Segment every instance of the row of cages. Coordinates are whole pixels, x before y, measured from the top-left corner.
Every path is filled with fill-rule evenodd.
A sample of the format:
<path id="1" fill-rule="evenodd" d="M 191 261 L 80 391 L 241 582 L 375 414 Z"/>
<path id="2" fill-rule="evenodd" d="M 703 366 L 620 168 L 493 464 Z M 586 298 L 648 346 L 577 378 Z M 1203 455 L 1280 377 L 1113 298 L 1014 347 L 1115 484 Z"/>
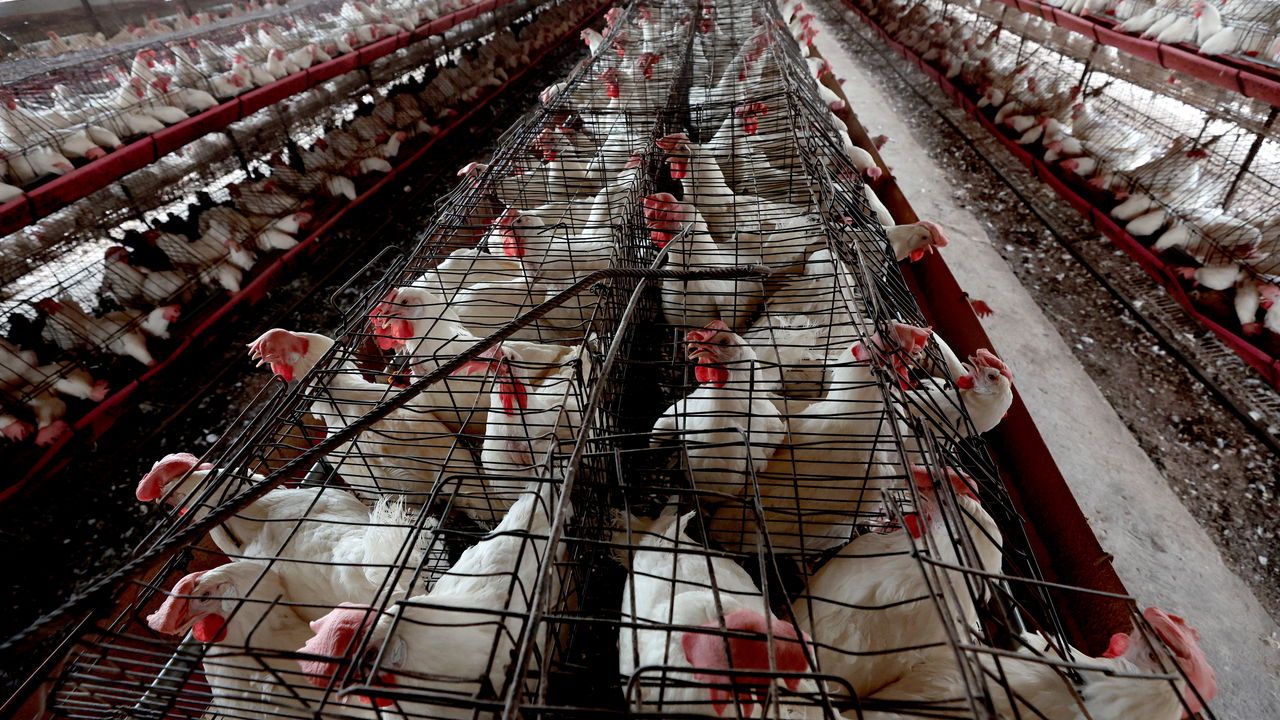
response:
<path id="1" fill-rule="evenodd" d="M 1233 55 L 1280 69 L 1280 8 L 1268 0 L 1245 0 L 1238 2 L 1213 1 L 1176 3 L 1158 3 L 1145 0 L 1048 0 L 1046 4 L 1072 13 L 1113 19 L 1118 30 L 1163 43 L 1192 45 L 1207 56 Z"/>
<path id="2" fill-rule="evenodd" d="M 1132 600 L 1044 582 L 1012 502 L 980 438 L 1012 404 L 1012 371 L 988 349 L 962 361 L 926 323 L 897 265 L 946 242 L 937 224 L 894 225 L 864 177 L 880 175 L 831 110 L 823 63 L 796 6 L 759 0 L 642 0 L 611 9 L 604 32 L 582 32 L 593 53 L 502 138 L 489 162 L 469 164 L 418 242 L 362 299 L 334 335 L 271 328 L 248 349 L 274 376 L 249 427 L 200 458 L 179 452 L 159 460 L 136 488 L 139 501 L 169 504 L 170 511 L 122 572 L 102 579 L 80 601 L 115 606 L 82 619 L 66 609 L 79 631 L 28 682 L 42 713 L 60 717 L 859 717 L 1063 716 L 1180 718 L 1214 695 L 1214 678 L 1191 627 L 1158 608 L 1137 612 Z M 1130 625 L 1110 639 L 1056 608 L 1076 593 L 1119 604 Z"/>
<path id="3" fill-rule="evenodd" d="M 1280 354 L 1280 165 L 1280 109 L 1154 65 L 993 0 L 953 3 L 929 0 L 924 2 L 855 2 L 893 36 L 970 97 L 1000 131 L 1047 164 L 1058 179 L 1158 257 L 1175 283 L 1180 283 L 1202 313 L 1273 358 Z"/>
<path id="4" fill-rule="evenodd" d="M 126 145 L 227 105 L 249 91 L 303 78 L 313 69 L 335 64 L 337 58 L 358 59 L 363 49 L 427 27 L 430 23 L 483 3 L 460 0 L 313 0 L 265 7 L 228 5 L 228 15 L 177 29 L 155 19 L 170 32 L 156 32 L 125 43 L 115 43 L 47 57 L 8 55 L 0 64 L 0 186 L 0 204 L 22 197 L 25 192 L 102 159 L 97 167 Z"/>
<path id="5" fill-rule="evenodd" d="M 349 73 L 242 120 L 32 226 L 0 240 L 0 315 L 5 335 L 0 340 L 0 451 L 12 467 L 28 467 L 68 436 L 72 426 L 110 396 L 171 357 L 279 262 L 315 239 L 349 204 L 371 192 L 388 174 L 442 136 L 467 109 L 501 89 L 508 75 L 523 70 L 531 56 L 557 42 L 566 11 L 560 4 L 527 1 L 510 3 L 376 62 L 365 71 Z"/>
<path id="6" fill-rule="evenodd" d="M 61 54 L 134 42 L 145 37 L 161 37 L 202 25 L 276 8 L 284 3 L 269 2 L 266 6 L 256 0 L 248 3 L 219 0 L 185 0 L 177 4 L 164 0 L 134 0 L 130 2 L 48 2 L 44 0 L 11 0 L 0 14 L 0 60 L 40 57 L 53 57 Z"/>

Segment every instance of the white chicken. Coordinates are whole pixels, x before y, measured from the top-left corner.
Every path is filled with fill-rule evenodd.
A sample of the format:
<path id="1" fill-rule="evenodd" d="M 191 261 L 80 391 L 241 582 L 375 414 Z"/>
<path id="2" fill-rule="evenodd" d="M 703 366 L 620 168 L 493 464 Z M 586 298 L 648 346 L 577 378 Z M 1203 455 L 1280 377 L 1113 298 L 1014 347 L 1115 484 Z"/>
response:
<path id="1" fill-rule="evenodd" d="M 449 304 L 423 287 L 394 288 L 370 314 L 371 323 L 378 334 L 377 341 L 381 349 L 394 349 L 408 357 L 408 367 L 413 374 L 424 375 L 433 371 L 443 362 L 475 345 L 480 339 L 462 324 L 454 309 L 467 306 L 472 312 L 477 306 L 470 303 L 469 297 L 459 297 Z M 583 359 L 583 345 L 568 346 L 509 339 L 503 343 L 535 367 L 562 367 L 575 360 Z M 455 377 L 448 382 L 457 384 L 452 392 L 462 392 L 457 401 L 471 408 L 481 401 L 472 401 L 471 394 L 482 393 L 481 381 Z M 482 283 L 461 292 L 469 296 L 468 290 L 485 289 L 489 284 Z"/>
<path id="2" fill-rule="evenodd" d="M 210 713 L 230 717 L 271 715 L 292 718 L 312 717 L 322 695 L 300 682 L 296 661 L 280 656 L 292 652 L 310 637 L 308 623 L 291 604 L 281 576 L 274 565 L 260 560 L 238 560 L 207 570 L 190 573 L 177 581 L 162 604 L 146 620 L 154 632 L 181 636 L 189 630 L 196 640 L 207 644 L 202 660 L 205 678 L 210 687 Z"/>
<path id="3" fill-rule="evenodd" d="M 982 434 L 994 428 L 1004 417 L 1013 402 L 1013 372 L 998 356 L 986 349 L 980 349 L 969 359 L 969 363 L 963 363 L 940 336 L 934 335 L 945 364 L 946 375 L 923 378 L 915 389 L 909 391 L 911 413 L 927 418 L 938 425 L 941 432 L 952 437 L 967 437 L 971 434 L 965 421 L 966 414 L 976 434 Z"/>
<path id="4" fill-rule="evenodd" d="M 699 385 L 694 391 L 668 408 L 654 425 L 652 443 L 675 437 L 685 446 L 695 488 L 709 494 L 703 501 L 714 505 L 725 498 L 714 495 L 737 497 L 762 471 L 785 437 L 787 428 L 776 405 L 754 381 L 756 356 L 751 348 L 722 321 L 714 321 L 703 328 L 686 332 L 688 356 L 698 362 L 695 373 Z"/>
<path id="5" fill-rule="evenodd" d="M 667 154 L 666 159 L 674 179 L 680 180 L 684 189 L 685 202 L 695 207 L 702 218 L 709 238 L 721 242 L 735 241 L 726 255 L 752 258 L 751 262 L 760 262 L 777 269 L 791 268 L 803 263 L 808 254 L 818 249 L 825 241 L 818 219 L 805 213 L 800 206 L 769 201 L 758 196 L 736 193 L 731 190 L 715 160 L 681 133 L 660 138 L 657 143 Z"/>
<path id="6" fill-rule="evenodd" d="M 757 522 L 764 522 L 774 552 L 813 554 L 847 543 L 855 524 L 865 524 L 882 510 L 881 490 L 890 483 L 892 458 L 886 454 L 892 447 L 887 438 L 884 392 L 872 366 L 879 366 L 892 377 L 902 378 L 921 356 L 931 330 L 894 322 L 886 335 L 875 334 L 869 342 L 855 343 L 830 364 L 831 380 L 823 399 L 799 411 L 792 411 L 787 419 L 788 439 L 757 478 L 758 494 L 763 516 L 758 518 L 754 507 L 732 503 L 716 509 L 708 519 L 709 533 L 725 548 L 753 553 L 759 540 Z"/>
<path id="7" fill-rule="evenodd" d="M 944 522 L 939 497 L 930 469 L 913 466 L 913 480 L 921 505 L 914 516 L 904 517 L 904 527 L 893 532 L 861 534 L 810 578 L 804 595 L 793 603 L 797 624 L 813 635 L 818 671 L 845 679 L 860 697 L 901 678 L 925 656 L 926 649 L 947 643 L 950 631 L 966 637 L 977 617 L 970 579 L 961 571 L 940 572 L 946 580 L 938 580 L 915 555 L 925 551 L 940 564 L 965 565 L 986 573 L 999 572 L 1002 561 L 1002 537 L 996 523 L 981 506 L 967 478 L 951 470 L 945 470 L 960 521 Z M 960 534 L 967 535 L 976 556 L 966 561 L 960 548 L 969 547 Z M 947 629 L 949 617 L 955 617 L 960 626 Z M 936 587 L 941 581 L 951 585 L 947 591 Z M 944 612 L 938 609 L 934 599 L 948 606 Z"/>
<path id="8" fill-rule="evenodd" d="M 676 715 L 691 714 L 736 718 L 764 717 L 764 697 L 773 681 L 767 676 L 782 674 L 781 683 L 794 691 L 805 681 L 785 674 L 809 672 L 806 644 L 793 625 L 774 618 L 764 597 L 748 573 L 730 559 L 716 554 L 689 537 L 686 530 L 695 513 L 680 514 L 677 505 L 670 503 L 656 520 L 629 518 L 627 527 L 615 533 L 615 540 L 630 548 L 623 560 L 630 570 L 622 593 L 621 624 L 618 640 L 619 670 L 629 706 L 636 712 Z M 724 674 L 729 671 L 759 671 L 763 676 Z"/>
<path id="9" fill-rule="evenodd" d="M 49 315 L 42 336 L 65 351 L 85 347 L 100 349 L 115 354 L 129 357 L 148 367 L 156 363 L 148 348 L 146 339 L 139 328 L 106 317 L 96 318 L 85 313 L 78 303 L 68 298 L 57 299 L 45 298 L 36 303 L 37 308 Z"/>
<path id="10" fill-rule="evenodd" d="M 696 280 L 663 280 L 661 293 L 663 313 L 669 324 L 700 327 L 721 319 L 735 331 L 743 330 L 764 298 L 764 286 L 758 279 L 700 279 Z M 737 265 L 755 261 L 755 257 L 739 259 L 732 250 L 727 251 L 711 236 L 701 215 L 692 205 L 677 201 L 670 193 L 660 193 L 644 197 L 643 210 L 653 243 L 668 253 L 667 266 L 674 270 L 694 270 Z"/>
<path id="11" fill-rule="evenodd" d="M 211 237 L 202 236 L 194 241 L 176 233 L 152 231 L 149 235 L 154 239 L 156 247 L 164 253 L 176 267 L 193 274 L 206 284 L 218 286 L 232 293 L 240 291 L 244 270 L 231 261 L 231 252 L 241 250 L 238 245 L 231 245 L 234 241 L 228 238 L 221 242 Z"/>
<path id="12" fill-rule="evenodd" d="M 824 386 L 828 354 L 848 347 L 861 335 L 862 317 L 855 318 L 845 294 L 852 291 L 846 281 L 849 277 L 842 262 L 829 250 L 823 249 L 809 255 L 802 274 L 780 287 L 770 296 L 760 317 L 742 336 L 752 347 L 760 360 L 760 372 L 763 376 L 762 389 L 791 397 L 812 397 L 821 393 Z"/>
<path id="13" fill-rule="evenodd" d="M 0 415 L 0 436 L 15 442 L 25 441 L 35 432 L 34 442 L 38 446 L 48 446 L 65 436 L 72 428 L 63 420 L 68 406 L 58 395 L 90 400 L 97 402 L 105 398 L 109 389 L 105 380 L 95 380 L 87 371 L 68 363 L 53 363 L 38 366 L 36 352 L 21 349 L 0 337 L 0 396 L 17 405 L 25 405 L 34 417 L 34 425 L 25 417 L 20 417 L 7 411 Z"/>
<path id="14" fill-rule="evenodd" d="M 1121 720 L 1140 717 L 1146 720 L 1179 720 L 1197 712 L 1218 693 L 1216 675 L 1201 648 L 1197 631 L 1177 616 L 1153 607 L 1142 612 L 1158 643 L 1136 625 L 1131 632 L 1114 635 L 1104 655 L 1096 658 L 1037 633 L 1023 632 L 1014 656 L 984 652 L 978 656 L 984 673 L 1002 679 L 1008 690 L 995 688 L 989 693 L 999 718 L 1013 718 L 1030 714 L 1050 720 L 1074 720 L 1083 716 L 1100 720 Z M 966 695 L 966 682 L 951 648 L 934 648 L 924 653 L 924 660 L 898 681 L 874 692 L 869 699 L 897 702 L 927 703 L 940 713 Z M 1059 664 L 1065 661 L 1076 667 L 1077 681 L 1067 675 Z M 867 720 L 885 720 L 898 714 L 866 713 Z M 1170 673 L 1177 676 L 1176 680 L 1165 679 Z"/>
<path id="15" fill-rule="evenodd" d="M 496 521 L 490 508 L 485 507 L 483 486 L 478 477 L 478 467 L 470 450 L 443 421 L 420 407 L 404 407 L 393 411 L 373 424 L 329 456 L 349 486 L 361 495 L 375 499 L 398 495 L 407 503 L 419 506 L 457 494 L 456 503 L 479 521 L 491 524 Z M 298 377 L 298 370 L 308 371 L 333 343 L 328 338 L 274 329 L 250 343 L 250 356 L 270 365 L 274 372 L 286 378 Z M 332 389 L 312 410 L 321 414 L 331 433 L 346 427 L 372 409 L 367 403 L 378 396 L 364 383 L 348 376 L 353 374 L 340 368 L 311 379 L 313 383 L 334 384 Z"/>
<path id="16" fill-rule="evenodd" d="M 457 372 L 471 375 L 492 372 L 493 380 L 487 426 L 485 430 L 481 462 L 486 473 L 495 477 L 486 480 L 489 488 L 500 493 L 518 492 L 525 482 L 517 478 L 543 475 L 540 470 L 559 449 L 561 443 L 573 443 L 581 429 L 581 402 L 572 376 L 550 375 L 537 385 L 531 380 L 533 370 L 515 348 L 495 345 L 480 354 L 477 359 L 467 363 Z"/>
<path id="17" fill-rule="evenodd" d="M 354 675 L 375 690 L 382 686 L 410 696 L 399 699 L 365 695 L 361 699 L 385 708 L 393 703 L 404 716 L 463 720 L 474 717 L 475 710 L 455 703 L 461 699 L 480 697 L 485 684 L 501 698 L 512 681 L 508 676 L 516 639 L 523 634 L 533 594 L 541 575 L 557 496 L 554 483 L 534 481 L 491 533 L 463 552 L 455 564 L 436 581 L 430 592 L 397 602 L 389 609 L 346 604 L 312 624 L 314 635 L 299 651 L 312 657 L 298 662 L 312 683 L 322 688 L 342 679 L 342 667 L 355 663 Z M 552 573 L 550 597 L 557 597 L 557 573 Z M 553 563 L 564 562 L 562 549 L 548 559 Z M 377 657 L 374 667 L 365 667 L 368 658 Z M 358 649 L 364 653 L 359 657 L 351 657 Z"/>
<path id="18" fill-rule="evenodd" d="M 313 389 L 313 412 L 335 432 L 391 396 L 396 391 L 385 383 L 368 382 L 350 357 L 345 357 L 336 364 L 337 371 Z M 269 365 L 273 373 L 287 382 L 306 377 L 335 344 L 333 339 L 320 334 L 295 332 L 278 328 L 267 331 L 250 345 L 250 355 L 261 364 Z M 487 398 L 477 406 L 463 404 L 449 382 L 445 380 L 427 387 L 407 404 L 406 408 L 415 414 L 434 419 L 446 425 L 451 432 L 479 433 L 483 430 L 488 407 Z"/>
<path id="19" fill-rule="evenodd" d="M 415 568 L 426 556 L 433 537 L 434 521 L 411 514 L 400 500 L 380 499 L 372 510 L 351 492 L 337 487 L 275 488 L 227 519 L 209 535 L 220 550 L 230 557 L 274 560 L 272 565 L 299 613 L 314 620 L 345 600 L 404 597 L 410 575 L 397 572 L 402 563 Z M 173 453 L 156 462 L 138 484 L 135 495 L 141 503 L 163 500 L 179 509 L 196 520 L 217 508 L 229 489 L 205 482 L 215 467 L 187 453 Z M 259 475 L 252 475 L 254 483 L 265 479 Z"/>
<path id="20" fill-rule="evenodd" d="M 110 246 L 104 253 L 104 271 L 100 292 L 114 297 L 123 304 L 135 307 L 155 306 L 185 296 L 189 287 L 189 278 L 181 270 L 155 271 L 131 265 L 128 249 L 118 246 Z"/>

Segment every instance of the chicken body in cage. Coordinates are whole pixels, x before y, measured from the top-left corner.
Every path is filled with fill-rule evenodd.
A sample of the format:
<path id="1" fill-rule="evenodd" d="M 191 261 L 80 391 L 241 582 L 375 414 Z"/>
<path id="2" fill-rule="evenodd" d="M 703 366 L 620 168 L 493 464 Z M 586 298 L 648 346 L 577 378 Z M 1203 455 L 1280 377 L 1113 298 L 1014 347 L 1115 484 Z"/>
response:
<path id="1" fill-rule="evenodd" d="M 1192 628 L 1180 617 L 1122 602 L 1132 627 L 1095 658 L 1067 628 L 1057 596 L 1090 590 L 1046 587 L 1015 506 L 982 443 L 1013 404 L 1013 370 L 991 349 L 966 347 L 926 323 L 900 268 L 948 244 L 944 229 L 928 221 L 899 223 L 872 186 L 884 173 L 872 152 L 851 142 L 829 69 L 813 48 L 813 16 L 797 3 L 754 0 L 644 1 L 609 9 L 604 26 L 581 32 L 590 54 L 503 138 L 487 161 L 471 163 L 414 250 L 396 262 L 335 333 L 268 330 L 249 349 L 288 389 L 252 423 L 244 444 L 216 458 L 167 457 L 138 485 L 139 500 L 170 502 L 167 533 L 183 533 L 200 566 L 169 565 L 121 619 L 82 638 L 51 698 L 55 710 L 120 708 L 102 686 L 140 707 L 170 701 L 175 715 L 466 718 L 543 714 L 569 717 L 878 718 L 935 717 L 1178 718 L 1212 700 L 1217 684 Z M 533 20 L 550 37 L 586 16 L 567 2 Z M 300 441 L 301 453 L 281 468 L 266 461 L 281 439 Z M 121 659 L 102 656 L 94 647 L 131 637 Z M 319 147 L 304 162 L 341 175 Z M 240 193 L 266 211 L 261 186 Z M 159 667 L 137 683 L 135 659 Z M 359 146 L 359 127 L 335 144 Z M 189 634 L 176 652 L 167 636 Z"/>
<path id="2" fill-rule="evenodd" d="M 1071 12 L 1112 13 L 1120 21 L 1115 30 L 1137 34 L 1160 47 L 1198 45 L 1204 56 L 1190 60 L 1197 71 L 1145 61 L 1123 40 L 1070 31 L 1071 23 L 988 0 L 940 8 L 917 2 L 862 2 L 854 3 L 976 105 L 1001 137 L 1042 163 L 1043 171 L 1056 177 L 1055 187 L 1078 207 L 1092 207 L 1109 218 L 1104 232 L 1128 248 L 1135 259 L 1158 267 L 1176 298 L 1210 321 L 1211 328 L 1256 368 L 1258 353 L 1273 358 L 1279 350 L 1274 232 L 1280 176 L 1268 156 L 1280 141 L 1270 102 L 1214 77 L 1216 57 L 1234 52 L 1264 59 L 1275 35 L 1275 9 L 1270 3 L 1245 3 L 1231 10 L 1212 3 L 1104 3 L 1091 8 L 1068 1 L 1061 6 Z M 1270 69 L 1257 68 L 1259 82 L 1269 83 Z"/>
<path id="3" fill-rule="evenodd" d="M 435 125 L 462 103 L 476 100 L 475 90 L 492 88 L 518 58 L 495 54 L 491 46 L 519 49 L 522 41 L 509 29 L 493 37 L 491 44 L 462 50 L 456 67 L 440 69 L 418 67 L 485 29 L 485 14 L 456 26 L 447 45 L 438 37 L 413 44 L 381 72 L 391 79 L 372 90 L 355 74 L 344 75 L 231 124 L 224 135 L 207 135 L 191 143 L 180 155 L 169 155 L 4 241 L 6 254 L 13 254 L 2 271 L 19 305 L 8 310 L 10 336 L 17 355 L 5 364 L 20 372 L 25 365 L 61 370 L 53 382 L 63 388 L 77 386 L 70 367 L 87 362 L 112 388 L 131 388 L 131 380 L 157 366 L 167 366 L 195 334 L 209 332 L 211 306 L 238 303 L 263 288 L 262 278 L 314 240 L 323 221 L 337 214 L 379 175 L 407 156 L 408 143 L 430 143 L 441 130 Z M 63 392 L 49 392 L 48 383 L 9 388 L 10 402 L 0 423 L 15 454 L 22 455 L 22 445 L 58 446 L 104 393 L 81 391 L 69 405 Z M 483 414 L 459 412 L 445 421 L 454 425 L 472 416 L 472 431 L 483 431 Z M 148 53 L 132 62 L 138 72 L 162 73 Z M 540 23 L 528 26 L 526 43 L 533 48 Z M 36 121 L 23 115 L 23 127 L 36 127 Z M 37 332 L 22 331 L 29 319 Z"/>

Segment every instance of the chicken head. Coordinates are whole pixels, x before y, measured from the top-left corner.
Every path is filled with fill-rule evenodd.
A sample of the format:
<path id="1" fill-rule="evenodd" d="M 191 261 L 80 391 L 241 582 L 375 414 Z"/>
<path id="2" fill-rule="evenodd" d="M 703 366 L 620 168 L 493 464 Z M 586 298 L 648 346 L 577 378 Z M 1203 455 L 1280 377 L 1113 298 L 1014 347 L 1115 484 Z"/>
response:
<path id="1" fill-rule="evenodd" d="M 203 471 L 213 468 L 212 463 L 200 463 L 197 457 L 189 453 L 172 453 L 153 464 L 152 468 L 141 479 L 136 489 L 136 498 L 142 502 L 156 501 L 163 497 L 173 485 L 193 471 Z"/>
<path id="2" fill-rule="evenodd" d="M 753 102 L 737 106 L 734 110 L 734 115 L 741 121 L 743 132 L 748 135 L 755 135 L 759 129 L 759 118 L 767 114 L 769 109 L 767 104 L 762 102 Z"/>
<path id="3" fill-rule="evenodd" d="M 1203 705 L 1202 701 L 1212 700 L 1217 693 L 1216 675 L 1200 645 L 1198 631 L 1187 624 L 1183 618 L 1155 607 L 1150 607 L 1143 611 L 1143 616 L 1173 656 L 1179 668 L 1189 681 L 1189 685 L 1184 694 L 1184 699 L 1191 714 L 1199 712 Z M 1157 654 L 1145 652 L 1143 644 L 1131 636 L 1124 656 L 1142 668 L 1154 672 L 1166 672 L 1159 664 Z"/>
<path id="4" fill-rule="evenodd" d="M 209 571 L 197 571 L 184 576 L 173 587 L 169 595 L 158 609 L 147 618 L 147 623 L 154 631 L 166 634 L 179 635 L 190 629 L 197 640 L 206 643 L 218 643 L 226 638 L 226 619 L 224 615 L 223 600 L 231 594 L 229 584 Z"/>
<path id="5" fill-rule="evenodd" d="M 687 177 L 690 160 L 692 156 L 691 142 L 685 133 L 676 133 L 664 136 L 656 140 L 657 146 L 667 155 L 666 160 L 669 166 L 671 177 L 675 180 L 681 180 Z"/>
<path id="6" fill-rule="evenodd" d="M 687 352 L 688 357 L 697 361 L 695 376 L 699 383 L 722 388 L 728 380 L 729 374 L 725 364 L 745 359 L 741 350 L 745 342 L 738 336 L 721 320 L 716 320 L 699 329 L 686 332 Z"/>
<path id="7" fill-rule="evenodd" d="M 513 207 L 508 207 L 495 221 L 496 227 L 495 234 L 502 239 L 503 253 L 508 256 L 519 259 L 525 257 L 529 249 L 528 233 L 539 232 L 546 224 L 537 216 L 526 214 Z"/>
<path id="8" fill-rule="evenodd" d="M 493 371 L 495 376 L 495 390 L 500 400 L 505 414 L 511 415 L 528 408 L 528 385 L 514 372 L 513 363 L 519 363 L 521 358 L 514 350 L 508 349 L 499 344 L 486 349 L 475 358 L 463 364 L 454 374 L 463 375 L 475 375 Z"/>
<path id="9" fill-rule="evenodd" d="M 354 603 L 343 603 L 328 614 L 310 623 L 310 628 L 314 634 L 298 652 L 318 656 L 317 659 L 299 660 L 299 664 L 308 681 L 318 687 L 325 688 L 340 669 L 341 661 L 367 632 L 374 627 L 378 614 L 374 608 Z M 362 702 L 383 707 L 390 705 L 393 701 L 386 698 L 374 698 L 357 694 L 357 698 Z M 388 686 L 395 684 L 395 676 L 390 673 L 381 673 L 371 684 Z M 370 642 L 371 649 L 376 650 L 377 646 Z"/>
<path id="10" fill-rule="evenodd" d="M 643 200 L 643 212 L 650 231 L 651 239 L 655 246 L 663 248 L 693 220 L 694 212 L 692 205 L 678 201 L 671 193 L 659 193 L 646 196 Z"/>
<path id="11" fill-rule="evenodd" d="M 311 368 L 298 368 L 310 348 L 310 341 L 302 335 L 278 328 L 267 331 L 253 342 L 248 345 L 250 358 L 257 360 L 257 365 L 268 364 L 271 368 L 273 373 L 287 381 L 293 381 L 296 376 L 304 374 Z"/>
<path id="12" fill-rule="evenodd" d="M 753 610 L 744 608 L 729 613 L 722 618 L 702 626 L 708 632 L 684 632 L 681 637 L 681 645 L 688 662 L 695 669 L 694 678 L 700 682 L 718 684 L 709 691 L 715 713 L 722 715 L 731 700 L 736 698 L 748 715 L 770 684 L 769 675 L 727 675 L 716 672 L 725 670 L 800 673 L 810 671 L 806 649 L 807 637 L 797 632 L 793 625 Z M 788 688 L 795 690 L 801 679 L 794 677 L 781 678 Z M 770 667 L 771 650 L 777 664 Z"/>
<path id="13" fill-rule="evenodd" d="M 933 330 L 927 326 L 923 328 L 894 321 L 888 324 L 888 333 L 877 332 L 866 342 L 860 341 L 854 344 L 850 350 L 854 360 L 863 362 L 868 361 L 885 364 L 898 376 L 901 387 L 906 390 L 913 386 L 910 377 L 911 366 L 905 360 L 918 360 L 922 355 Z"/>
<path id="14" fill-rule="evenodd" d="M 970 372 L 956 379 L 956 386 L 963 390 L 972 390 L 981 394 L 997 394 L 1012 385 L 1013 375 L 1010 368 L 997 356 L 989 350 L 984 348 L 977 351 L 969 360 Z"/>

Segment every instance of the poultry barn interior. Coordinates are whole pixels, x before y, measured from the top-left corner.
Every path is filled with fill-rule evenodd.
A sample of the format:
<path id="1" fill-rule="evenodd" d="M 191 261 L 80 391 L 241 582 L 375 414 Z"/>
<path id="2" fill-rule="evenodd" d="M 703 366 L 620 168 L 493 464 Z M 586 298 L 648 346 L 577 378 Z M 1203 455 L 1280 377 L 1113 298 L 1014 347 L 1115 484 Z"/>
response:
<path id="1" fill-rule="evenodd" d="M 1021 718 L 1119 720 L 1280 717 L 1280 91 L 1280 3 L 1268 0 L 561 0 L 0 0 L 0 452 L 6 612 L 0 615 L 1 716 L 24 718 Z"/>

